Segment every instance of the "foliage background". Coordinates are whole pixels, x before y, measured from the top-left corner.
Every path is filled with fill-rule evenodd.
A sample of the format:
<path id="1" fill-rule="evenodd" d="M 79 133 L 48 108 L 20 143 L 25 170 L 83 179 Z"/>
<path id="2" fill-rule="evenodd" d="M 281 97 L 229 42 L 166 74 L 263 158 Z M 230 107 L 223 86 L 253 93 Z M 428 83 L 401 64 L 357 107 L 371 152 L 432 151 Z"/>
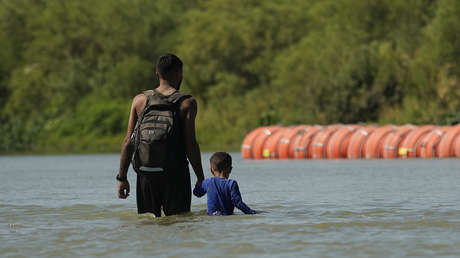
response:
<path id="1" fill-rule="evenodd" d="M 174 52 L 185 62 L 183 90 L 192 94 L 198 100 L 197 137 L 204 149 L 237 150 L 243 138 L 254 127 L 271 124 L 388 123 L 413 123 L 453 124 L 460 122 L 460 2 L 456 0 L 216 0 L 209 1 L 190 0 L 0 0 L 0 152 L 101 152 L 118 151 L 126 128 L 131 100 L 135 94 L 158 85 L 153 70 L 156 57 L 165 52 Z"/>

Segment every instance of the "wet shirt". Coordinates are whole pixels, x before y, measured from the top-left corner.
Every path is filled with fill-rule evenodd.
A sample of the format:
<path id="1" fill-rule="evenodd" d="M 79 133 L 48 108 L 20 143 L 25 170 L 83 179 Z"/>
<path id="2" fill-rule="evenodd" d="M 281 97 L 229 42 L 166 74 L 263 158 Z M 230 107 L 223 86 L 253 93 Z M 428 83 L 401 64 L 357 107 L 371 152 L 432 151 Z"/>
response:
<path id="1" fill-rule="evenodd" d="M 213 177 L 204 180 L 201 186 L 196 186 L 194 190 L 193 189 L 193 194 L 198 197 L 201 197 L 205 194 L 207 194 L 208 215 L 232 215 L 235 207 L 236 207 L 246 214 L 255 214 L 256 212 L 248 207 L 242 200 L 238 185 L 235 180 L 218 177 Z"/>

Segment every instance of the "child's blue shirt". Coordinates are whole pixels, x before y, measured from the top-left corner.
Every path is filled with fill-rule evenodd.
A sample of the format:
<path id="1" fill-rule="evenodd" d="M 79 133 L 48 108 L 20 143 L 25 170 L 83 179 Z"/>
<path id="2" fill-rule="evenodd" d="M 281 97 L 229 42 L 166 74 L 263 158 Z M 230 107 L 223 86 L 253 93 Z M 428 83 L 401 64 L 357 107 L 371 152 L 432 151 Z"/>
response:
<path id="1" fill-rule="evenodd" d="M 207 199 L 208 215 L 232 215 L 234 210 L 235 205 L 239 209 L 246 214 L 255 214 L 256 212 L 248 207 L 242 200 L 238 185 L 235 180 L 218 177 L 213 177 L 204 180 L 201 186 L 196 186 L 193 191 L 193 194 L 198 197 L 202 197 L 203 195 L 207 193 Z"/>

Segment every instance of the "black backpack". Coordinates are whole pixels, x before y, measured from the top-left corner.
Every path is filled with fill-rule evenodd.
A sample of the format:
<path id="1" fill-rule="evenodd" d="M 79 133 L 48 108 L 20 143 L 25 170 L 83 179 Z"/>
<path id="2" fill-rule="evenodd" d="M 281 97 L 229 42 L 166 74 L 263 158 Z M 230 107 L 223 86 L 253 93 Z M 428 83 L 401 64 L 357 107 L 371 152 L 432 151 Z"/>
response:
<path id="1" fill-rule="evenodd" d="M 177 91 L 168 96 L 165 96 L 155 90 L 144 91 L 147 98 L 146 104 L 137 122 L 136 126 L 132 135 L 131 140 L 134 145 L 134 152 L 132 158 L 132 164 L 134 169 L 137 173 L 150 172 L 161 172 L 176 162 L 174 153 L 177 149 L 177 145 L 181 143 L 180 135 L 180 128 L 179 105 L 183 99 L 190 96 Z"/>

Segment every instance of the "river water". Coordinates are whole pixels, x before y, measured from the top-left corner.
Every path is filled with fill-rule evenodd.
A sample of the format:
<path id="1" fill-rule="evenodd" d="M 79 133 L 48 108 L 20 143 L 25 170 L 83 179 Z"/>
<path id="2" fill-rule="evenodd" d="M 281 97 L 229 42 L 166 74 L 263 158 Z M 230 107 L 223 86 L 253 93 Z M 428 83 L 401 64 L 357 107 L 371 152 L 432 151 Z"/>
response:
<path id="1" fill-rule="evenodd" d="M 231 177 L 238 181 L 244 201 L 252 208 L 263 212 L 256 215 L 245 215 L 236 209 L 236 216 L 212 217 L 206 216 L 206 196 L 200 199 L 193 197 L 191 213 L 177 216 L 154 218 L 150 215 L 137 215 L 135 199 L 135 175 L 130 170 L 131 196 L 126 200 L 117 199 L 115 177 L 119 155 L 26 156 L 0 157 L 0 256 L 28 257 L 33 256 L 94 256 L 135 257 L 141 256 L 178 257 L 295 257 L 302 256 L 325 257 L 399 257 L 403 256 L 448 257 L 460 257 L 460 159 L 436 160 L 395 160 L 243 161 L 238 153 L 233 153 L 234 162 Z M 210 154 L 205 152 L 203 159 L 206 177 L 210 176 L 208 160 Z M 196 180 L 192 174 L 192 183 Z"/>

